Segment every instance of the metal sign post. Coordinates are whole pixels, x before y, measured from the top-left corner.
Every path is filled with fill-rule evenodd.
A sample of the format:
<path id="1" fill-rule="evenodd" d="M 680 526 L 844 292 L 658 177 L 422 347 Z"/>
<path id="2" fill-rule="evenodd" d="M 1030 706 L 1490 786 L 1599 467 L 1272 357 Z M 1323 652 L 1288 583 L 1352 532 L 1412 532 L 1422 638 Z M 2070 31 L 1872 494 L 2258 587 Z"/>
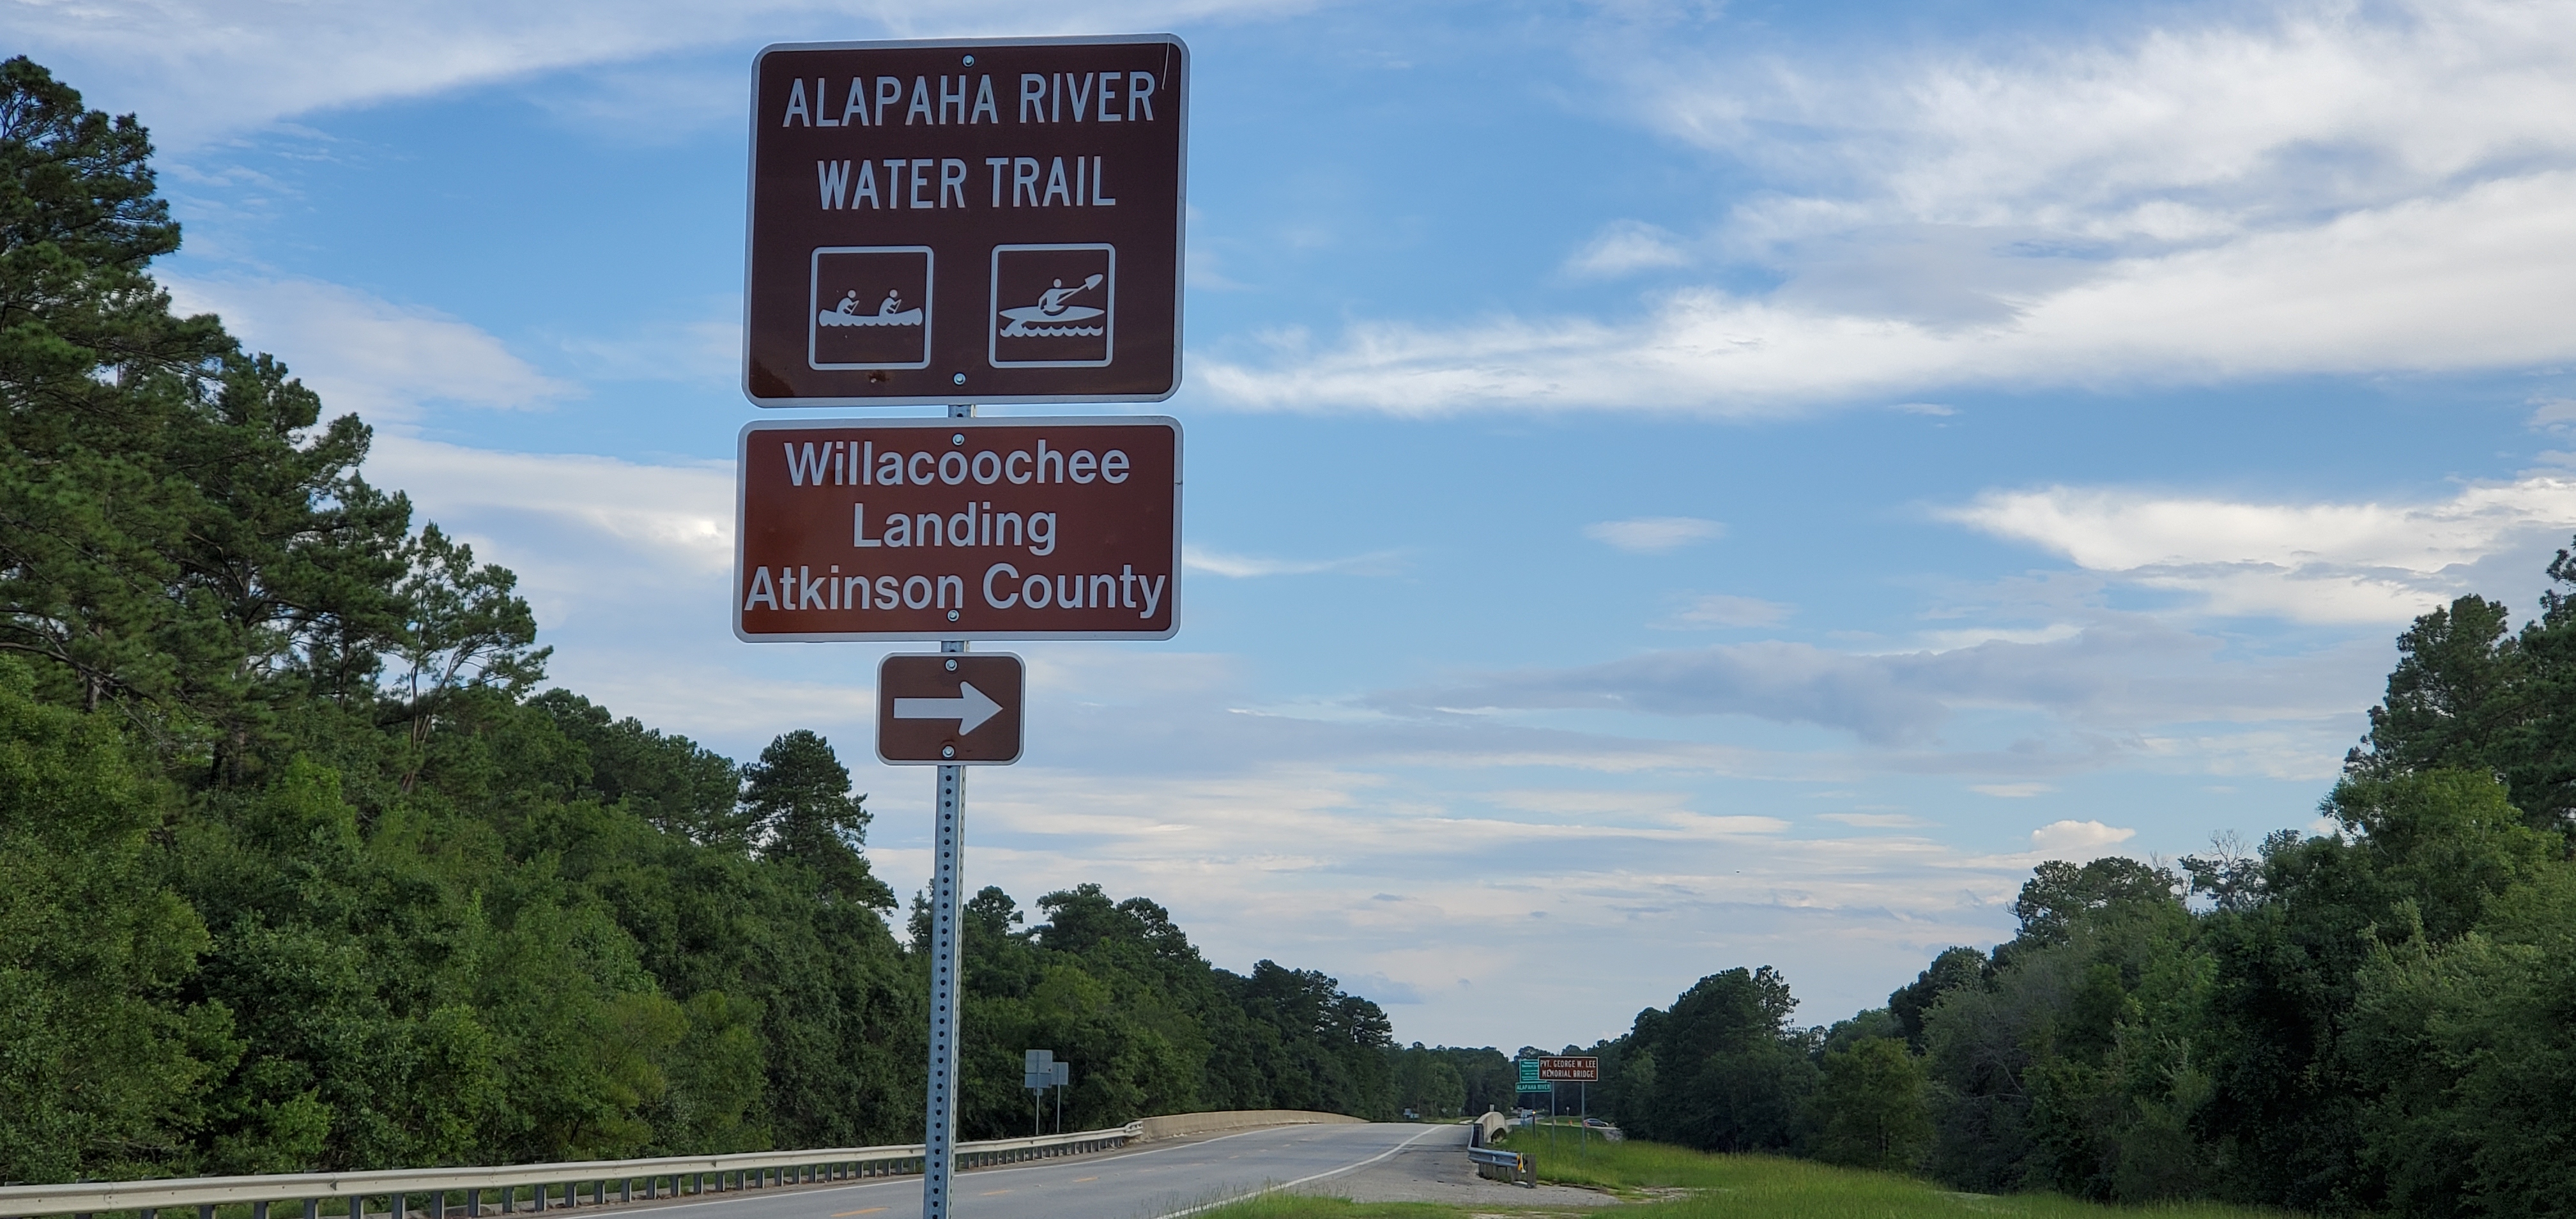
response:
<path id="1" fill-rule="evenodd" d="M 1032 1094 L 1032 1137 L 1041 1134 L 1044 1091 L 1055 1084 L 1065 1065 L 1054 1062 L 1052 1050 L 1031 1049 L 1024 1051 L 1023 1088 Z"/>
<path id="2" fill-rule="evenodd" d="M 963 776 L 967 767 L 954 763 L 938 765 L 932 895 L 932 964 L 925 1142 L 923 1219 L 948 1218 L 954 1153 L 955 1104 L 958 1081 L 958 1016 L 962 962 L 962 930 Z M 942 640 L 941 653 L 963 655 L 969 648 L 965 640 Z M 951 418 L 972 418 L 976 408 L 970 403 L 949 406 Z"/>

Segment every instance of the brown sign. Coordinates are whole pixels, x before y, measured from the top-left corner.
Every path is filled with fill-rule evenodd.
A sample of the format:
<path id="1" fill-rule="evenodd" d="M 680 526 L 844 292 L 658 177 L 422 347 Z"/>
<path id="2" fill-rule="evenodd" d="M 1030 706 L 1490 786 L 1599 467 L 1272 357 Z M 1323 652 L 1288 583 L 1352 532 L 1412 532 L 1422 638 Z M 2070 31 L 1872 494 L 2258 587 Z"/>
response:
<path id="1" fill-rule="evenodd" d="M 732 600 L 736 635 L 745 640 L 1169 638 L 1176 632 L 1179 564 L 1180 428 L 1167 416 L 1012 419 L 777 420 L 744 427 L 738 461 L 737 553 Z"/>
<path id="2" fill-rule="evenodd" d="M 888 764 L 1009 764 L 1019 760 L 1023 739 L 1024 668 L 1017 655 L 987 654 L 897 654 L 884 657 L 879 669 L 877 753 Z"/>
<path id="3" fill-rule="evenodd" d="M 1163 400 L 1179 387 L 1180 299 L 1188 53 L 1176 36 L 1114 38 L 772 45 L 756 59 L 745 297 L 745 394 L 762 406 Z"/>
<path id="4" fill-rule="evenodd" d="M 1598 1058 L 1591 1056 L 1576 1057 L 1540 1057 L 1540 1079 L 1545 1082 L 1596 1082 L 1600 1079 Z"/>

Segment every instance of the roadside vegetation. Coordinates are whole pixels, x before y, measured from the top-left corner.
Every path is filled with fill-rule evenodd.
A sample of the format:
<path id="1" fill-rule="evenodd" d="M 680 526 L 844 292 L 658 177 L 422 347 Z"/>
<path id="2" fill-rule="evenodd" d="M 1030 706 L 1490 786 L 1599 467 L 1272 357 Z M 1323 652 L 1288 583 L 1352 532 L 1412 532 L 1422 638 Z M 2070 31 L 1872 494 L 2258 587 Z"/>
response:
<path id="1" fill-rule="evenodd" d="M 2516 630 L 2508 606 L 2471 595 L 2421 617 L 2398 640 L 2400 658 L 2366 736 L 2319 810 L 2326 832 L 2279 831 L 2251 845 L 2227 836 L 2170 866 L 2117 857 L 2041 864 L 2016 900 L 2019 934 L 1994 948 L 1950 947 L 1881 1007 L 1826 1026 L 1799 1026 L 1788 980 L 1769 966 L 1712 973 L 1664 1008 L 1640 1012 L 1627 1035 L 1594 1046 L 1604 1073 L 1590 1103 L 1634 1137 L 1716 1151 L 1794 1154 L 1845 1166 L 1914 1172 L 1980 1195 L 2039 1191 L 2128 1204 L 2207 1199 L 2308 1211 L 2452 1217 L 2560 1214 L 2576 1184 L 2576 930 L 2576 862 L 2570 862 L 2570 811 L 2576 811 L 2576 556 L 2559 551 L 2536 617 Z"/>
<path id="2" fill-rule="evenodd" d="M 1918 1177 L 1842 1167 L 1766 1154 L 1722 1154 L 1638 1141 L 1593 1146 L 1581 1158 L 1565 1147 L 1536 1155 L 1541 1182 L 1594 1187 L 1622 1203 L 1606 1214 L 1637 1219 L 1847 1219 L 1878 1216 L 2046 1219 L 2113 1219 L 2144 1214 L 2163 1219 L 2265 1219 L 2279 1214 L 2210 1203 L 2167 1204 L 2141 1209 L 2081 1200 L 2044 1192 L 1999 1196 L 1959 1193 Z M 1472 1219 L 1476 1216 L 1575 1215 L 1594 1212 L 1535 1204 L 1525 1207 L 1493 1202 L 1464 1207 L 1423 1204 L 1360 1204 L 1337 1198 L 1275 1194 L 1203 1212 L 1200 1219 Z"/>

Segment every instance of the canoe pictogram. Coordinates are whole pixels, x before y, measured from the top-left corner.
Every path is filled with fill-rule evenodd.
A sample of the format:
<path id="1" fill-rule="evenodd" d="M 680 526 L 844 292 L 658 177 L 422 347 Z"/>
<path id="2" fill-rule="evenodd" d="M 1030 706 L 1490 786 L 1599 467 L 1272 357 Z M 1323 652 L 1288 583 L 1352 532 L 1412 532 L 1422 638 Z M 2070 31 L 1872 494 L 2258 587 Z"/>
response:
<path id="1" fill-rule="evenodd" d="M 1077 287 L 1066 288 L 1061 279 L 1054 280 L 1050 288 L 1041 292 L 1035 305 L 1002 309 L 1001 315 L 1010 320 L 998 333 L 1004 337 L 1097 337 L 1106 333 L 1103 325 L 1084 326 L 1079 324 L 1106 315 L 1103 309 L 1066 304 L 1070 297 L 1099 287 L 1104 281 L 1104 275 L 1093 274 Z"/>
<path id="2" fill-rule="evenodd" d="M 818 325 L 829 327 L 872 327 L 921 325 L 923 318 L 921 308 L 902 309 L 898 290 L 890 290 L 874 314 L 858 312 L 857 291 L 853 288 L 834 309 L 817 313 Z"/>

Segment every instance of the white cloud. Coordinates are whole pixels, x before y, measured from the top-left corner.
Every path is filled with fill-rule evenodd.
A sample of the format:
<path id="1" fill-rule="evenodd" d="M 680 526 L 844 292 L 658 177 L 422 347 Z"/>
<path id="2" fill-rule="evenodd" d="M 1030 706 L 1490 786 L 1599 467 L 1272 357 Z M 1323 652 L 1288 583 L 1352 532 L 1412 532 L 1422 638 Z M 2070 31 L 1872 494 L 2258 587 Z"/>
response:
<path id="1" fill-rule="evenodd" d="M 2562 434 L 2576 428 L 2576 399 L 2560 398 L 2534 399 L 2532 404 L 2535 408 L 2529 419 L 2529 426 L 2534 430 Z"/>
<path id="2" fill-rule="evenodd" d="M 1184 545 L 1183 563 L 1188 570 L 1229 578 L 1253 578 L 1262 576 L 1335 573 L 1363 575 L 1382 575 L 1392 572 L 1402 559 L 1399 551 L 1383 551 L 1325 560 L 1294 560 L 1245 555 L 1196 545 Z"/>
<path id="3" fill-rule="evenodd" d="M 1639 221 L 1622 219 L 1609 223 L 1566 261 L 1567 271 L 1584 276 L 1613 277 L 1652 268 L 1686 265 L 1692 257 L 1673 234 L 1659 227 Z"/>
<path id="4" fill-rule="evenodd" d="M 1645 517 L 1625 520 L 1600 522 L 1586 526 L 1583 531 L 1586 536 L 1619 549 L 1640 553 L 1661 553 L 1722 536 L 1725 528 L 1721 522 L 1691 517 Z"/>
<path id="5" fill-rule="evenodd" d="M 2254 18 L 2174 25 L 2084 44 L 1991 41 L 1855 60 L 1842 45 L 1751 62 L 1659 32 L 1649 43 L 1594 37 L 1598 70 L 1632 92 L 1640 119 L 1755 171 L 1762 185 L 1717 221 L 1713 247 L 1779 287 L 1751 294 L 1702 285 L 1649 296 L 1635 317 L 1502 316 L 1433 325 L 1361 320 L 1334 342 L 1198 365 L 1217 396 L 1254 409 L 1366 409 L 1406 414 L 1611 407 L 1731 416 L 1768 416 L 1861 398 L 1959 388 L 2213 383 L 2277 375 L 2512 369 L 2576 359 L 2576 333 L 2556 322 L 2576 310 L 2576 47 L 2576 9 L 2488 0 L 2291 5 Z M 1598 239 L 1603 251 L 1663 249 L 1615 232 Z"/>
<path id="6" fill-rule="evenodd" d="M 1933 827 L 1935 823 L 1909 814 L 1847 812 L 1817 814 L 1816 819 L 1862 828 L 1892 829 Z"/>
<path id="7" fill-rule="evenodd" d="M 1722 594 L 1700 595 L 1672 616 L 1674 625 L 1697 627 L 1762 627 L 1775 625 L 1786 620 L 1795 608 L 1785 604 L 1748 597 Z"/>
<path id="8" fill-rule="evenodd" d="M 1966 49 L 1916 43 L 1891 56 L 1772 61 L 1721 75 L 1711 58 L 1668 39 L 1645 72 L 1632 62 L 1620 79 L 1642 82 L 1638 114 L 1677 136 L 1760 163 L 1821 190 L 1780 195 L 1766 217 L 1781 228 L 1846 230 L 1857 219 L 1989 226 L 2022 222 L 2109 239 L 2179 240 L 2262 225 L 2280 217 L 2393 202 L 2506 167 L 2563 161 L 2576 146 L 2576 83 L 2563 69 L 2576 49 L 2576 14 L 2562 7 L 2495 0 L 2407 0 L 2371 6 L 2293 0 L 2194 23 L 2142 17 L 2134 33 L 2077 42 L 1985 42 Z M 1767 134 L 1785 126 L 1826 137 L 1792 142 Z"/>
<path id="9" fill-rule="evenodd" d="M 1951 417 L 1958 414 L 1957 409 L 1948 405 L 1924 402 L 1908 402 L 1895 405 L 1891 409 L 1899 412 L 1932 417 Z"/>
<path id="10" fill-rule="evenodd" d="M 2033 782 L 1972 785 L 1970 790 L 1986 795 L 1999 798 L 2029 798 L 2053 792 L 2057 789 L 2049 784 Z"/>
<path id="11" fill-rule="evenodd" d="M 345 286 L 311 279 L 193 278 L 163 276 L 180 313 L 216 312 L 248 348 L 290 354 L 289 369 L 322 396 L 326 416 L 355 411 L 378 423 L 418 419 L 425 404 L 445 402 L 496 409 L 534 409 L 579 394 L 579 387 L 538 371 L 486 331 L 434 310 L 398 305 Z"/>
<path id="12" fill-rule="evenodd" d="M 2262 503 L 2123 490 L 2056 487 L 2030 491 L 1989 492 L 1945 516 L 1992 534 L 2033 543 L 2092 571 L 2114 573 L 2146 586 L 2188 592 L 2211 614 L 2276 616 L 2307 622 L 2401 622 L 2470 589 L 2471 568 L 2484 559 L 2561 540 L 2576 526 L 2576 479 L 2535 474 L 2512 482 L 2466 485 L 2448 499 L 2410 503 L 2354 502 Z"/>
<path id="13" fill-rule="evenodd" d="M 2016 300 L 2001 319 L 1962 325 L 1693 287 L 1658 297 L 1641 320 L 1616 325 L 1586 318 L 1488 318 L 1455 330 L 1394 323 L 1356 323 L 1334 348 L 1292 343 L 1262 365 L 1221 357 L 1202 360 L 1206 384 L 1219 398 L 1253 409 L 1368 409 L 1415 416 L 1488 408 L 1527 410 L 1614 408 L 1743 417 L 1778 415 L 1858 397 L 1949 388 L 2200 384 L 2301 373 L 2445 372 L 2517 367 L 2576 358 L 2576 332 L 2553 322 L 2576 311 L 2576 174 L 2547 171 L 2347 214 L 2309 227 L 2246 235 L 2219 246 L 2087 263 L 2077 281 Z"/>
<path id="14" fill-rule="evenodd" d="M 2136 835 L 2135 829 L 2109 826 L 2097 820 L 2059 820 L 2032 831 L 2030 838 L 2033 851 L 2086 858 L 2104 853 L 2110 847 L 2128 840 Z"/>

